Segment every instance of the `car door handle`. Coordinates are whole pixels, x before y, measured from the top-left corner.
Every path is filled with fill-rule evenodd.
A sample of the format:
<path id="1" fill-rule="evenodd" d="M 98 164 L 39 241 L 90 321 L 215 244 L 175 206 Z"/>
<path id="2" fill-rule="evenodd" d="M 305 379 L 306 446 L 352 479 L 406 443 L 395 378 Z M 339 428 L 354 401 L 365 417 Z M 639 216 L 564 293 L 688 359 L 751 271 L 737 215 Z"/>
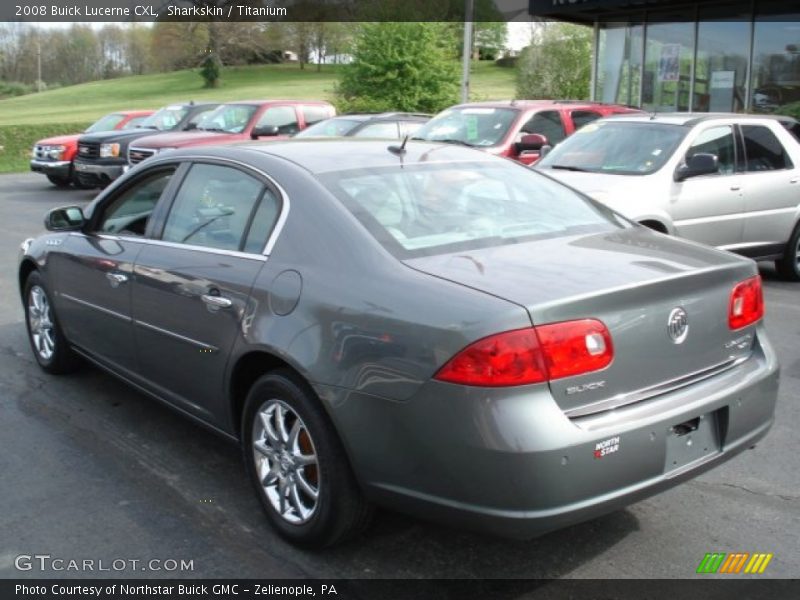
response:
<path id="1" fill-rule="evenodd" d="M 112 288 L 116 288 L 120 285 L 128 281 L 128 276 L 121 273 L 107 272 L 106 277 L 110 283 Z"/>
<path id="2" fill-rule="evenodd" d="M 208 306 L 216 308 L 228 308 L 232 306 L 232 300 L 226 297 L 217 295 L 205 294 L 200 297 Z"/>
<path id="3" fill-rule="evenodd" d="M 732 191 L 739 191 L 741 190 L 741 186 L 739 185 L 734 185 L 730 187 L 731 192 Z"/>

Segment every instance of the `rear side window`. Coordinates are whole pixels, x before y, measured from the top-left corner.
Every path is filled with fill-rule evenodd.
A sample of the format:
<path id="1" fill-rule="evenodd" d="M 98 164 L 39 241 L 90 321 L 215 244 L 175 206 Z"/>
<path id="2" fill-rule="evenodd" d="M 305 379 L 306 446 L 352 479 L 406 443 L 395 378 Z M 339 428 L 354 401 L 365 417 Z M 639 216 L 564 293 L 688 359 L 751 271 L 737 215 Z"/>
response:
<path id="1" fill-rule="evenodd" d="M 759 172 L 791 168 L 792 164 L 782 144 L 768 127 L 754 125 L 741 125 L 744 142 L 746 161 L 746 171 L 751 172 Z"/>
<path id="2" fill-rule="evenodd" d="M 309 126 L 324 120 L 331 116 L 329 108 L 321 106 L 303 106 L 302 109 L 303 117 L 306 126 Z"/>
<path id="3" fill-rule="evenodd" d="M 539 111 L 523 126 L 522 131 L 527 134 L 540 134 L 546 137 L 550 145 L 556 145 L 566 138 L 566 134 L 559 111 Z"/>
<path id="4" fill-rule="evenodd" d="M 207 164 L 194 164 L 183 181 L 168 215 L 162 236 L 165 241 L 237 251 L 242 249 L 253 215 L 263 191 L 263 185 L 259 180 L 234 168 Z"/>
<path id="5" fill-rule="evenodd" d="M 594 121 L 602 117 L 602 114 L 592 111 L 573 111 L 571 114 L 572 121 L 576 130 L 579 129 L 585 125 Z"/>

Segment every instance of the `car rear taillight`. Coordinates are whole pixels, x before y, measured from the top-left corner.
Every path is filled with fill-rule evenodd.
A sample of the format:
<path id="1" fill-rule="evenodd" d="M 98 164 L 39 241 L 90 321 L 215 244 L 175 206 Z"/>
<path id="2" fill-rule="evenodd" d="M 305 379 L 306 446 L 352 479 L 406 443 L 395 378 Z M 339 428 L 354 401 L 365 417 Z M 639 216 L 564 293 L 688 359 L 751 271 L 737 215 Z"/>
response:
<path id="1" fill-rule="evenodd" d="M 437 372 L 434 378 L 441 381 L 466 385 L 496 387 L 540 383 L 555 379 L 583 374 L 601 369 L 609 365 L 613 359 L 613 346 L 609 332 L 602 322 L 592 319 L 583 319 L 540 326 L 501 333 L 476 341 L 458 353 Z"/>
<path id="2" fill-rule="evenodd" d="M 730 297 L 728 320 L 730 329 L 737 330 L 757 322 L 764 316 L 764 306 L 761 276 L 755 276 L 738 283 L 734 288 Z"/>

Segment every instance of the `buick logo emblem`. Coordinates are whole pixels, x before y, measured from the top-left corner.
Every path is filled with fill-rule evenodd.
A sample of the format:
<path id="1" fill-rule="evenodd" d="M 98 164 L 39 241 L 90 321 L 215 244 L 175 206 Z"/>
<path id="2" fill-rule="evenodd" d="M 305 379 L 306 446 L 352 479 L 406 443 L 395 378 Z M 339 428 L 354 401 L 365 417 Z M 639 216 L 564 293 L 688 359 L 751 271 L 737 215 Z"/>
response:
<path id="1" fill-rule="evenodd" d="M 670 337 L 675 344 L 680 344 L 687 338 L 689 327 L 688 320 L 688 316 L 686 312 L 683 308 L 677 307 L 672 310 L 668 319 L 667 327 Z"/>

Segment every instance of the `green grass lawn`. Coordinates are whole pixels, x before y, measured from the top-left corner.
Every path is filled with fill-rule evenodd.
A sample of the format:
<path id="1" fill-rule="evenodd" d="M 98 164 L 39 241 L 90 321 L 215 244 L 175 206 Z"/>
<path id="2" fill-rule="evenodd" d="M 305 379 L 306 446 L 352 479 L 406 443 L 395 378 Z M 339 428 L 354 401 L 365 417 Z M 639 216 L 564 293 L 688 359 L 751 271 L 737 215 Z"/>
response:
<path id="1" fill-rule="evenodd" d="M 223 101 L 274 98 L 305 99 L 332 99 L 339 66 L 325 65 L 319 73 L 316 66 L 308 65 L 302 70 L 295 64 L 225 67 L 220 88 L 205 89 L 198 72 L 188 70 L 99 81 L 66 87 L 44 92 L 0 100 L 0 172 L 27 171 L 30 148 L 35 141 L 44 137 L 80 130 L 107 112 L 126 109 L 154 109 L 172 102 L 194 100 L 214 100 Z M 514 98 L 514 69 L 498 67 L 493 62 L 477 62 L 472 65 L 471 98 L 477 100 Z"/>

